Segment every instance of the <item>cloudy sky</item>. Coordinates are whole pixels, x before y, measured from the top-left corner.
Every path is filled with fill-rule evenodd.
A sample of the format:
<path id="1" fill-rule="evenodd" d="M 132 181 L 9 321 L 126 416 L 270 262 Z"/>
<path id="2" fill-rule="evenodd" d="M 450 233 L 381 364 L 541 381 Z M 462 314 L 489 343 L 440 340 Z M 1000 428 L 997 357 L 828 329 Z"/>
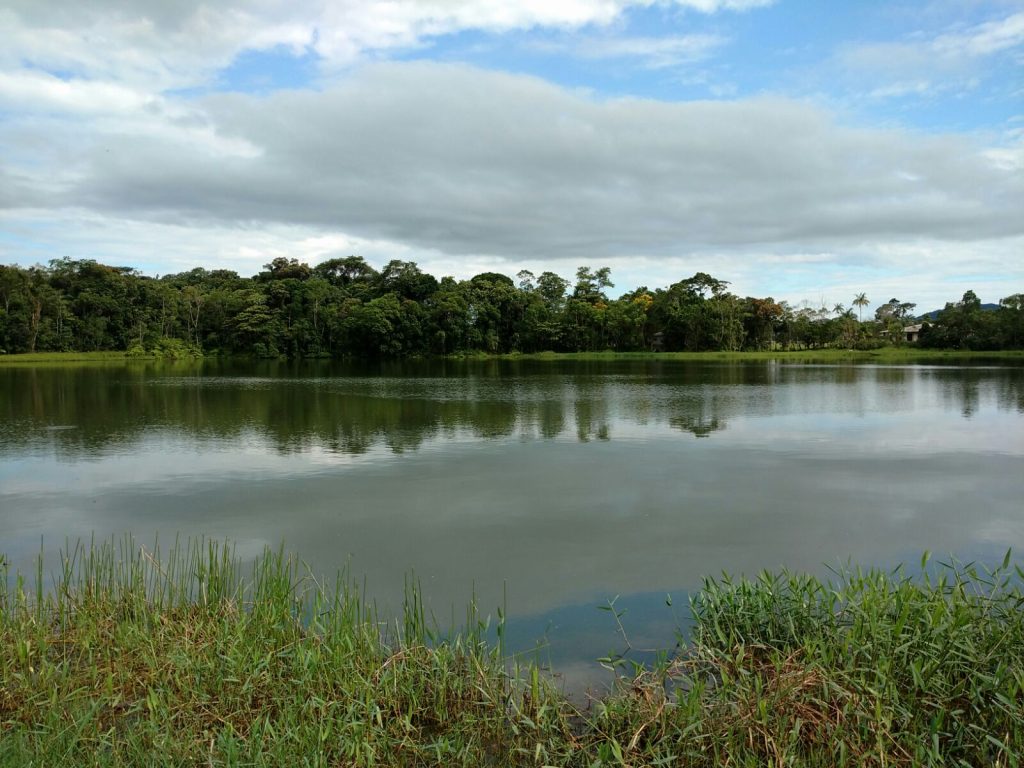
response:
<path id="1" fill-rule="evenodd" d="M 667 285 L 700 270 L 731 282 L 734 293 L 832 305 L 865 290 L 874 306 L 894 296 L 930 309 L 973 289 L 987 302 L 1024 290 L 1024 0 L 830 0 L 217 0 L 0 0 L 0 262 L 27 265 L 67 256 L 132 266 L 150 274 L 226 266 L 247 276 L 278 255 L 311 262 L 358 253 L 378 267 L 393 258 L 412 260 L 434 275 L 553 270 L 570 278 L 578 265 L 611 266 L 616 291 Z"/>

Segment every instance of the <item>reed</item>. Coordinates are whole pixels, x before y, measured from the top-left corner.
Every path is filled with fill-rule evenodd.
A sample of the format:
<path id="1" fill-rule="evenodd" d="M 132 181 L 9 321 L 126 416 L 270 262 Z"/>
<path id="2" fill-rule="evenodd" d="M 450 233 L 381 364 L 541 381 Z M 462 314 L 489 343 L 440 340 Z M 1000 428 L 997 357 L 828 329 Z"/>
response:
<path id="1" fill-rule="evenodd" d="M 0 764 L 20 765 L 359 765 L 759 766 L 764 765 L 1019 765 L 1024 748 L 1024 630 L 1020 568 L 1007 561 L 991 572 L 953 562 L 927 567 L 920 577 L 846 568 L 826 582 L 796 573 L 765 574 L 755 580 L 709 579 L 691 601 L 695 629 L 653 668 L 632 670 L 609 694 L 582 707 L 568 700 L 538 665 L 513 660 L 502 649 L 503 612 L 494 626 L 470 604 L 463 627 L 441 631 L 427 613 L 416 585 L 410 580 L 401 616 L 380 617 L 343 572 L 328 585 L 284 550 L 268 551 L 246 567 L 227 543 L 177 540 L 165 551 L 126 540 L 68 546 L 51 578 L 41 563 L 29 580 L 0 564 Z"/>

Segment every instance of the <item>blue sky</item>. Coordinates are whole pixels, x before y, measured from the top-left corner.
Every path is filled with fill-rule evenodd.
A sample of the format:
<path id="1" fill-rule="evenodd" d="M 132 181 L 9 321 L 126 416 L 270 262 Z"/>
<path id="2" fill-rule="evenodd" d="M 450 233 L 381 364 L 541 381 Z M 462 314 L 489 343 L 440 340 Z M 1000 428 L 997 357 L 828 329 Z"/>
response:
<path id="1" fill-rule="evenodd" d="M 865 290 L 876 305 L 896 296 L 931 309 L 972 289 L 989 302 L 1024 288 L 1024 1 L 820 2 L 801 0 L 714 0 L 487 3 L 458 0 L 309 3 L 278 0 L 82 2 L 71 11 L 56 0 L 7 0 L 0 11 L 7 46 L 0 53 L 0 262 L 28 265 L 66 256 L 130 265 L 155 275 L 203 266 L 251 273 L 281 254 L 311 262 L 356 252 L 378 267 L 394 258 L 417 261 L 427 271 L 464 278 L 481 271 L 551 270 L 570 277 L 578 265 L 609 265 L 618 290 L 664 286 L 702 270 L 731 282 L 734 292 L 830 306 Z"/>

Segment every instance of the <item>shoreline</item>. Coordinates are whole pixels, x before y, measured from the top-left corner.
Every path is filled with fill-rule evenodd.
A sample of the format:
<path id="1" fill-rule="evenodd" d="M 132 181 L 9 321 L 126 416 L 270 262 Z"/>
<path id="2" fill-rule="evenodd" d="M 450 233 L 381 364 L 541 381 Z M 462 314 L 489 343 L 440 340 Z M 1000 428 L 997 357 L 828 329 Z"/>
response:
<path id="1" fill-rule="evenodd" d="M 40 562 L 35 587 L 0 568 L 6 587 L 0 594 L 0 764 L 86 765 L 289 764 L 300 754 L 316 765 L 669 765 L 690 766 L 788 764 L 832 765 L 1017 764 L 1024 749 L 1024 616 L 1020 610 L 1022 569 L 1009 558 L 990 572 L 953 563 L 929 568 L 922 557 L 920 578 L 898 571 L 843 569 L 828 583 L 797 573 L 763 574 L 755 579 L 707 578 L 691 604 L 695 629 L 652 668 L 633 668 L 627 654 L 594 661 L 623 675 L 613 691 L 581 708 L 568 699 L 536 663 L 511 662 L 502 649 L 503 612 L 495 625 L 471 605 L 463 627 L 442 631 L 426 619 L 416 586 L 409 588 L 401 617 L 379 617 L 343 573 L 327 588 L 281 549 L 264 553 L 247 572 L 226 542 L 190 541 L 162 554 L 127 539 L 66 551 L 50 589 Z"/>
<path id="2" fill-rule="evenodd" d="M 477 353 L 431 357 L 403 358 L 387 358 L 386 361 L 424 360 L 488 361 L 492 360 L 523 361 L 612 361 L 623 360 L 656 361 L 730 362 L 761 361 L 842 363 L 892 363 L 977 361 L 994 360 L 1024 361 L 1024 350 L 1007 350 L 989 351 L 925 349 L 913 347 L 887 347 L 874 350 L 819 349 L 811 350 L 674 352 L 551 352 L 495 354 Z M 154 353 L 140 354 L 123 351 L 100 351 L 96 352 L 55 352 L 21 353 L 0 355 L 0 366 L 78 363 L 186 362 L 208 359 L 204 357 L 169 357 Z M 341 360 L 360 360 L 360 358 L 297 358 L 288 361 Z M 209 359 L 262 360 L 258 358 L 211 355 Z M 265 360 L 287 360 L 287 358 L 268 358 Z"/>

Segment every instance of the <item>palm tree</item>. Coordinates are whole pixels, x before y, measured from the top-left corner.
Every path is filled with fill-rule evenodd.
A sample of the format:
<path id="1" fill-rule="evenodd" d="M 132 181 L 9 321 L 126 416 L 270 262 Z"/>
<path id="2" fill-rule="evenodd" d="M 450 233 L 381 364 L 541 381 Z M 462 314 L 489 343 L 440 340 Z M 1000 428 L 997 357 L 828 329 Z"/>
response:
<path id="1" fill-rule="evenodd" d="M 862 292 L 856 295 L 852 303 L 858 307 L 858 322 L 862 321 L 862 309 L 870 304 L 865 292 Z"/>
<path id="2" fill-rule="evenodd" d="M 842 303 L 838 303 L 833 307 L 833 312 L 837 317 L 845 313 L 846 309 Z"/>

